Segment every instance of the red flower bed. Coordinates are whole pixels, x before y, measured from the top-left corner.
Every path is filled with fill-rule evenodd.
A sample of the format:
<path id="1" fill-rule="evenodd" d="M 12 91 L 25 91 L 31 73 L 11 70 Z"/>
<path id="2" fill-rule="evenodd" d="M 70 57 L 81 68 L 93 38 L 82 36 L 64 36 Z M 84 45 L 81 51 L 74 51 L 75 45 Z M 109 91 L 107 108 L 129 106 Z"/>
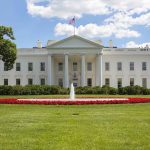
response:
<path id="1" fill-rule="evenodd" d="M 0 104 L 35 104 L 52 105 L 77 105 L 94 104 L 121 104 L 138 103 L 150 103 L 150 98 L 129 98 L 126 100 L 116 100 L 118 99 L 110 100 L 99 100 L 101 99 L 94 100 L 90 99 L 92 100 L 81 100 L 83 99 L 76 101 L 72 101 L 65 99 L 67 100 L 61 100 L 63 101 L 51 99 L 52 100 L 46 100 L 38 101 L 38 99 L 33 101 L 31 100 L 19 100 L 12 98 L 14 99 L 9 98 L 11 99 L 0 99 Z"/>

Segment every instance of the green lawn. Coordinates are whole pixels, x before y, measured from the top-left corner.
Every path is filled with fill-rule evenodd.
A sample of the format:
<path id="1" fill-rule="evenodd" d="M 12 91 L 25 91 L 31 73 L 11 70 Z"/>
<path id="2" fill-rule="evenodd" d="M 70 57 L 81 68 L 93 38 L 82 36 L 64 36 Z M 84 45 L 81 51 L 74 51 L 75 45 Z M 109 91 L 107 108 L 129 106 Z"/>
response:
<path id="1" fill-rule="evenodd" d="M 16 95 L 10 96 L 4 96 L 0 95 L 0 98 L 69 98 L 69 95 L 22 95 L 14 96 Z M 106 98 L 111 97 L 115 98 L 114 97 L 120 98 L 123 97 L 123 98 L 130 97 L 142 97 L 147 98 L 149 97 L 150 99 L 150 95 L 76 95 L 76 98 L 91 98 L 89 97 L 94 98 L 92 97 L 97 98 L 103 98 L 108 97 Z"/>
<path id="2" fill-rule="evenodd" d="M 145 104 L 136 104 L 96 105 L 65 106 L 37 105 L 0 105 L 0 150 L 105 150 L 109 149 L 114 150 L 146 150 L 150 149 L 150 102 Z"/>

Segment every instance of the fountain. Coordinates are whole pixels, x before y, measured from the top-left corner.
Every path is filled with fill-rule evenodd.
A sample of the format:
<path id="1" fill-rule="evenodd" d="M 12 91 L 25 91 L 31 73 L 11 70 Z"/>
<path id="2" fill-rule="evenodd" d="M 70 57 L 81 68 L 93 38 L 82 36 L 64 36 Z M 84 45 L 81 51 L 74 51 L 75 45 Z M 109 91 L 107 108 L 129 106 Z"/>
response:
<path id="1" fill-rule="evenodd" d="M 75 92 L 73 83 L 71 83 L 70 96 L 70 100 L 75 100 Z"/>
<path id="2" fill-rule="evenodd" d="M 33 102 L 35 102 L 35 104 L 54 104 L 54 105 L 59 104 L 67 104 L 66 102 L 68 102 L 68 104 L 101 104 L 102 103 L 103 105 L 105 100 L 107 105 L 109 100 L 110 102 L 108 103 L 113 103 L 114 100 L 116 102 L 114 102 L 115 104 L 118 99 L 118 103 L 121 103 L 122 100 L 123 102 L 130 99 L 126 98 L 75 98 L 75 91 L 73 83 L 72 82 L 70 89 L 70 98 L 68 99 L 61 99 L 63 98 L 59 99 L 35 99 L 37 98 L 33 99 L 17 99 L 17 101 L 21 101 L 23 103 L 29 104 L 28 103 L 34 104 Z M 68 101 L 69 99 L 70 101 L 70 102 Z M 81 103 L 78 103 L 79 102 Z"/>

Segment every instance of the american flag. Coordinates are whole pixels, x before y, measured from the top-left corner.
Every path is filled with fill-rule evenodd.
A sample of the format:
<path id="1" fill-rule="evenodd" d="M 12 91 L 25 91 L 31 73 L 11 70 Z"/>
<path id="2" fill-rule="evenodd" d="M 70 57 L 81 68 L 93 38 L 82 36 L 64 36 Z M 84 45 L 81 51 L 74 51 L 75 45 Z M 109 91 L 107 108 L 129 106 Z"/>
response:
<path id="1" fill-rule="evenodd" d="M 69 24 L 73 24 L 71 25 L 75 24 L 75 17 L 73 17 L 73 18 L 69 20 Z"/>

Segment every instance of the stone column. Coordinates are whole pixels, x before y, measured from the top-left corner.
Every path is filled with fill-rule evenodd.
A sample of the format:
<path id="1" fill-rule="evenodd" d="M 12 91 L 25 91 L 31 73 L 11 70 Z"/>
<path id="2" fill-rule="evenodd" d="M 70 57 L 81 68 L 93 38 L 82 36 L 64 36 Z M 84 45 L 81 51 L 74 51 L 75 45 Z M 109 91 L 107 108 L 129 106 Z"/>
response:
<path id="1" fill-rule="evenodd" d="M 65 54 L 65 74 L 64 72 L 65 79 L 65 83 L 64 85 L 67 89 L 69 86 L 69 76 L 68 63 L 68 54 Z"/>
<path id="2" fill-rule="evenodd" d="M 103 80 L 103 74 L 102 69 L 103 71 L 102 64 L 103 66 L 102 62 L 103 63 L 102 59 L 102 55 L 104 54 L 100 53 L 98 55 L 98 59 L 99 73 L 99 86 L 102 87 L 103 83 L 102 78 Z"/>
<path id="3" fill-rule="evenodd" d="M 85 57 L 84 53 L 81 57 L 81 86 L 84 87 L 85 85 Z"/>
<path id="4" fill-rule="evenodd" d="M 52 56 L 50 55 L 48 55 L 48 62 L 47 66 L 48 78 L 48 85 L 52 85 Z"/>

